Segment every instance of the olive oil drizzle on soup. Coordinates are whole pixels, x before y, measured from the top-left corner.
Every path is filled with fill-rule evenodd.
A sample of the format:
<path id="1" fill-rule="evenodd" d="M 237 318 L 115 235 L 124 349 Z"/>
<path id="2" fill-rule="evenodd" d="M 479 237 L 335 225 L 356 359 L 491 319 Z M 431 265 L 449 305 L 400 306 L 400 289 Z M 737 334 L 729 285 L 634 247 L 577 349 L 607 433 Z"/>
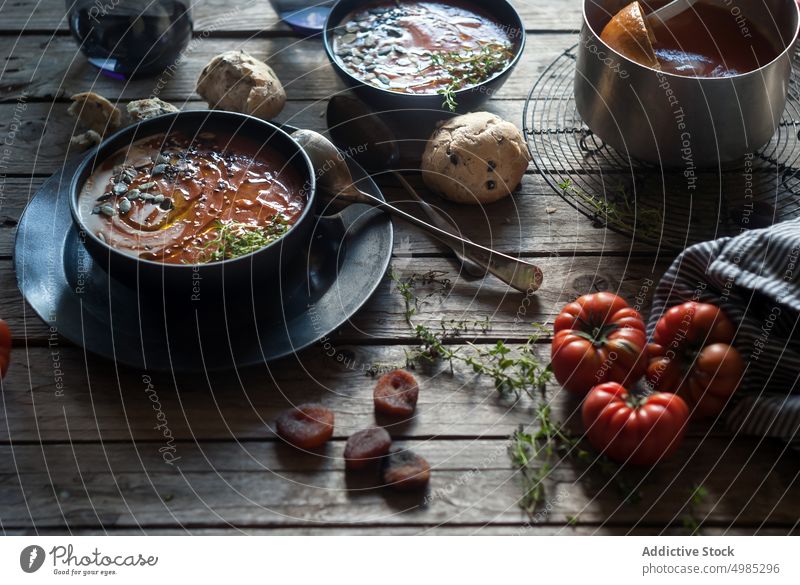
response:
<path id="1" fill-rule="evenodd" d="M 334 34 L 334 51 L 339 62 L 350 74 L 374 86 L 403 93 L 418 94 L 433 94 L 464 89 L 481 83 L 505 68 L 514 56 L 514 31 L 509 31 L 470 3 L 441 2 L 376 2 L 357 9 L 343 19 Z"/>
<path id="2" fill-rule="evenodd" d="M 96 168 L 83 187 L 79 197 L 79 209 L 84 226 L 113 248 L 143 259 L 178 264 L 192 264 L 223 260 L 253 252 L 280 237 L 297 221 L 307 202 L 300 173 L 278 152 L 242 137 L 203 133 L 191 139 L 177 131 L 140 140 L 118 151 Z"/>

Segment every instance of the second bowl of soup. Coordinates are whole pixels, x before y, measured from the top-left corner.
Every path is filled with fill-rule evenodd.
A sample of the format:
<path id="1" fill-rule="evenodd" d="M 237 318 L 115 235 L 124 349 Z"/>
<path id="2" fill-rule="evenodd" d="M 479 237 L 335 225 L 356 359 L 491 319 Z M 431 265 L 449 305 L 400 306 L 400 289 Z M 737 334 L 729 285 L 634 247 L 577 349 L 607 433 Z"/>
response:
<path id="1" fill-rule="evenodd" d="M 474 110 L 500 88 L 519 59 L 525 44 L 524 27 L 515 9 L 505 0 L 447 0 L 394 2 L 385 0 L 340 0 L 333 8 L 327 22 L 324 37 L 327 54 L 336 71 L 348 85 L 355 88 L 361 98 L 377 109 L 420 109 L 447 112 Z"/>

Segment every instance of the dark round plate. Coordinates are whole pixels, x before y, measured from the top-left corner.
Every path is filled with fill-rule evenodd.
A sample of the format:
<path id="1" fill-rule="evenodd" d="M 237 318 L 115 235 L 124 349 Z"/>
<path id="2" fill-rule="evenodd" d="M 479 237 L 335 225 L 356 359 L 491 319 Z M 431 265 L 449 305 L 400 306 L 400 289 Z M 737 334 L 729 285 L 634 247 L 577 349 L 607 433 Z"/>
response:
<path id="1" fill-rule="evenodd" d="M 316 342 L 348 321 L 369 299 L 386 273 L 392 252 L 393 230 L 387 215 L 363 205 L 350 205 L 340 214 L 317 217 L 310 244 L 303 257 L 283 258 L 282 270 L 268 290 L 253 288 L 211 300 L 202 298 L 202 280 L 197 283 L 199 303 L 171 302 L 164 290 L 136 290 L 109 278 L 88 254 L 70 216 L 68 186 L 80 159 L 71 162 L 42 185 L 23 213 L 16 236 L 14 260 L 19 290 L 36 313 L 57 333 L 91 353 L 146 371 L 191 371 L 216 370 L 255 365 L 290 355 Z M 347 160 L 358 187 L 382 199 L 380 189 L 357 163 Z"/>

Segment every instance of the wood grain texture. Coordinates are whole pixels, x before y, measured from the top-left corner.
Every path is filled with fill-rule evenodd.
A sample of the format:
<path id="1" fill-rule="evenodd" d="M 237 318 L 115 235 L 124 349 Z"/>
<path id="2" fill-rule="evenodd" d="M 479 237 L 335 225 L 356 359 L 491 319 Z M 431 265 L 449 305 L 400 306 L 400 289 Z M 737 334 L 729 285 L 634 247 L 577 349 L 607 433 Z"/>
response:
<path id="1" fill-rule="evenodd" d="M 630 236 L 607 230 L 589 220 L 553 191 L 539 175 L 529 174 L 524 177 L 521 190 L 511 198 L 486 207 L 481 210 L 447 202 L 429 192 L 420 184 L 418 192 L 445 214 L 454 219 L 464 235 L 477 242 L 517 256 L 545 256 L 554 255 L 570 257 L 577 254 L 607 255 L 612 256 L 628 255 L 643 256 L 656 253 L 655 247 L 633 241 Z M 8 177 L 2 182 L 5 196 L 0 202 L 0 258 L 12 255 L 17 224 L 26 205 L 44 181 L 43 177 Z M 451 254 L 446 248 L 420 230 L 403 221 L 394 221 L 396 243 L 395 255 L 402 257 Z M 417 209 L 404 191 L 388 182 L 382 182 L 384 195 L 411 213 Z M 660 250 L 662 258 L 669 258 L 675 253 L 668 250 Z"/>
<path id="2" fill-rule="evenodd" d="M 290 359 L 240 372 L 173 376 L 134 371 L 91 356 L 50 333 L 19 296 L 11 260 L 16 224 L 25 205 L 43 180 L 76 154 L 67 148 L 76 123 L 66 113 L 69 95 L 91 89 L 121 102 L 156 94 L 186 109 L 204 108 L 193 86 L 203 64 L 222 51 L 243 48 L 268 61 L 284 82 L 290 100 L 278 121 L 323 131 L 326 99 L 343 88 L 325 57 L 319 39 L 300 41 L 278 22 L 267 1 L 200 0 L 195 3 L 196 37 L 173 72 L 124 84 L 101 76 L 87 63 L 66 31 L 63 1 L 14 0 L 0 6 L 0 141 L 0 316 L 9 322 L 16 337 L 10 374 L 0 382 L 0 520 L 6 533 L 219 534 L 679 534 L 691 486 L 702 482 L 710 494 L 695 512 L 709 534 L 789 534 L 797 529 L 798 462 L 781 443 L 733 436 L 722 424 L 694 423 L 676 457 L 653 469 L 626 469 L 621 474 L 641 490 L 642 503 L 623 505 L 621 495 L 595 463 L 558 462 L 548 481 L 545 511 L 529 519 L 517 506 L 520 486 L 506 454 L 509 435 L 520 425 L 530 425 L 534 414 L 528 398 L 515 404 L 499 399 L 491 383 L 457 364 L 418 367 L 421 390 L 418 412 L 411 421 L 376 420 L 371 397 L 375 379 L 367 370 L 403 366 L 416 343 L 405 320 L 405 304 L 388 279 L 353 321 L 330 336 L 329 346 L 317 345 Z M 454 217 L 471 239 L 534 259 L 545 271 L 545 285 L 521 314 L 522 298 L 492 279 L 474 281 L 461 278 L 448 252 L 415 229 L 397 222 L 393 266 L 401 278 L 431 270 L 448 272 L 455 284 L 447 296 L 431 295 L 416 318 L 434 328 L 465 322 L 469 328 L 453 343 L 509 341 L 514 348 L 532 332 L 530 321 L 549 322 L 565 302 L 593 289 L 617 291 L 647 310 L 653 286 L 675 254 L 598 227 L 561 198 L 531 166 L 515 198 L 478 210 L 445 203 L 423 190 L 424 196 Z M 509 81 L 486 107 L 521 127 L 524 100 L 534 81 L 557 56 L 576 42 L 581 10 L 579 0 L 515 0 L 530 33 L 526 53 Z M 386 425 L 398 443 L 427 457 L 434 470 L 429 491 L 419 496 L 399 495 L 377 485 L 375 476 L 345 474 L 341 455 L 347 435 L 377 423 Z M 319 453 L 300 453 L 282 443 L 271 430 L 276 415 L 291 404 L 318 400 L 336 410 L 335 438 Z M 578 433 L 577 402 L 552 383 L 547 390 L 556 417 Z M 717 198 L 691 201 L 694 214 L 713 217 L 719 212 Z M 540 118 L 533 129 L 574 127 L 569 118 Z M 657 184 L 628 176 L 640 196 L 662 193 Z M 406 195 L 384 176 L 379 180 L 389 198 L 402 204 Z M 737 188 L 712 175 L 705 179 L 711 191 L 734 193 Z M 686 209 L 685 198 L 680 193 L 663 196 L 667 208 Z M 561 170 L 573 161 L 543 155 L 545 167 Z M 546 362 L 550 345 L 539 343 L 534 353 Z M 153 392 L 146 391 L 145 373 L 152 377 Z M 488 319 L 489 331 L 473 324 Z M 178 458 L 167 465 L 165 451 Z"/>
<path id="3" fill-rule="evenodd" d="M 415 346 L 393 345 L 348 346 L 332 344 L 333 353 L 320 346 L 310 348 L 291 359 L 235 372 L 174 376 L 136 371 L 85 355 L 81 350 L 55 344 L 47 348 L 16 349 L 10 373 L 3 383 L 4 409 L 1 417 L 0 442 L 121 441 L 146 441 L 163 445 L 166 433 L 180 441 L 219 440 L 234 441 L 274 439 L 273 423 L 278 414 L 294 404 L 321 402 L 336 412 L 335 438 L 343 439 L 356 431 L 376 424 L 372 394 L 377 378 L 367 373 L 370 368 L 382 371 L 406 365 L 406 352 Z M 469 368 L 456 363 L 452 372 L 447 363 L 413 369 L 422 389 L 416 414 L 409 420 L 380 417 L 377 421 L 399 438 L 425 437 L 434 441 L 453 438 L 508 437 L 520 425 L 531 425 L 534 413 L 531 401 L 525 397 L 518 403 L 498 396 L 491 379 L 475 376 Z M 556 419 L 566 421 L 576 433 L 582 432 L 578 418 L 579 402 L 552 383 L 547 391 Z M 689 430 L 694 438 L 727 437 L 728 431 L 721 423 L 696 422 Z M 537 346 L 536 355 L 545 363 L 549 354 L 549 345 Z M 168 423 L 159 429 L 158 412 L 162 412 Z"/>
<path id="4" fill-rule="evenodd" d="M 22 37 L 0 37 L 0 54 L 7 55 L 0 83 L 0 101 L 12 102 L 23 96 L 29 100 L 50 100 L 67 98 L 74 93 L 92 90 L 111 99 L 134 99 L 155 96 L 180 103 L 197 98 L 194 93 L 195 83 L 201 69 L 215 55 L 228 50 L 244 50 L 267 62 L 280 78 L 290 100 L 325 99 L 344 88 L 325 56 L 322 42 L 317 39 L 299 40 L 293 37 L 235 39 L 199 36 L 178 59 L 177 66 L 153 77 L 122 82 L 103 76 L 86 60 L 70 37 L 60 36 L 31 35 Z M 527 96 L 533 82 L 554 58 L 577 41 L 577 34 L 547 34 L 529 36 L 524 55 L 504 86 L 492 96 L 499 99 L 522 99 Z"/>
<path id="5" fill-rule="evenodd" d="M 542 288 L 528 299 L 493 277 L 475 280 L 460 277 L 455 259 L 407 256 L 394 258 L 393 266 L 398 278 L 405 278 L 435 270 L 453 281 L 449 292 L 444 296 L 437 294 L 428 299 L 420 311 L 417 321 L 437 330 L 443 322 L 447 327 L 462 323 L 471 327 L 468 337 L 478 339 L 526 339 L 530 334 L 530 323 L 551 323 L 564 304 L 587 292 L 607 290 L 620 294 L 634 302 L 636 297 L 643 312 L 648 308 L 652 289 L 669 263 L 649 257 L 554 255 L 531 259 L 543 270 L 545 277 Z M 334 338 L 345 341 L 377 342 L 390 339 L 409 339 L 413 334 L 405 319 L 405 302 L 388 277 L 384 279 L 377 292 L 367 304 Z M 23 332 L 30 343 L 45 343 L 49 335 L 48 329 L 23 302 L 9 261 L 0 261 L 0 310 L 14 331 Z M 485 332 L 474 324 L 489 319 L 491 328 Z M 417 295 L 422 299 L 434 290 L 421 286 Z"/>
<path id="6" fill-rule="evenodd" d="M 267 1 L 241 0 L 234 2 L 227 0 L 196 0 L 192 2 L 196 33 L 231 34 L 253 34 L 266 33 L 289 34 L 289 29 L 279 19 Z M 64 32 L 68 31 L 63 1 L 55 0 L 17 0 L 12 2 L 6 2 L 0 10 L 0 31 L 11 33 L 30 31 L 55 31 Z M 553 30 L 576 30 L 580 27 L 581 16 L 580 3 L 575 0 L 555 0 L 548 2 L 518 0 L 513 2 L 526 24 L 526 28 L 532 31 Z"/>
<path id="7" fill-rule="evenodd" d="M 515 473 L 507 467 L 503 441 L 397 442 L 398 447 L 410 448 L 429 459 L 433 476 L 427 494 L 398 494 L 382 487 L 373 473 L 344 473 L 340 443 L 329 444 L 320 454 L 299 456 L 286 446 L 256 442 L 244 444 L 180 444 L 180 458 L 167 466 L 153 444 L 16 446 L 0 448 L 1 460 L 25 462 L 9 471 L 9 480 L 0 485 L 0 497 L 8 506 L 2 522 L 9 528 L 34 524 L 40 528 L 101 526 L 108 527 L 202 527 L 211 524 L 230 528 L 335 524 L 400 525 L 522 524 L 529 520 L 517 506 L 519 490 Z M 796 505 L 785 489 L 796 480 L 797 464 L 772 445 L 758 447 L 753 441 L 738 441 L 733 449 L 727 440 L 686 441 L 686 453 L 650 470 L 626 471 L 626 478 L 639 485 L 642 499 L 637 505 L 623 504 L 621 495 L 591 463 L 586 467 L 563 463 L 550 474 L 545 512 L 531 518 L 531 525 L 566 524 L 569 516 L 576 516 L 576 522 L 602 526 L 624 524 L 622 531 L 638 528 L 656 533 L 681 523 L 692 483 L 702 476 L 709 495 L 695 513 L 702 518 L 713 513 L 713 525 L 720 529 L 738 523 L 758 526 L 763 520 L 789 529 L 796 521 Z M 509 526 L 508 532 L 525 534 L 525 526 Z"/>

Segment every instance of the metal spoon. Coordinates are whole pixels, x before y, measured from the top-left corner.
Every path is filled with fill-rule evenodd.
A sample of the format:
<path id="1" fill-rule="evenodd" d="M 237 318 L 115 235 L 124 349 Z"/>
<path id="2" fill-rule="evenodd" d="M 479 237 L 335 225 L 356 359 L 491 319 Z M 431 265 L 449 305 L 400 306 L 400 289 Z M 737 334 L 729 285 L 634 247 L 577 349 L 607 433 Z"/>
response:
<path id="1" fill-rule="evenodd" d="M 327 118 L 331 136 L 336 145 L 345 150 L 366 169 L 374 172 L 388 169 L 406 191 L 418 204 L 433 224 L 443 230 L 468 240 L 460 231 L 457 225 L 437 211 L 421 197 L 400 172 L 394 169 L 398 166 L 400 155 L 397 138 L 387 124 L 377 116 L 375 112 L 360 100 L 347 94 L 340 94 L 330 98 L 327 109 Z M 468 274 L 475 277 L 485 276 L 485 269 L 465 257 L 462 245 L 450 247 Z"/>
<path id="2" fill-rule="evenodd" d="M 362 203 L 385 210 L 424 230 L 447 245 L 463 247 L 464 256 L 515 289 L 522 292 L 535 292 L 541 285 L 543 276 L 541 270 L 536 266 L 523 260 L 512 257 L 467 240 L 426 222 L 374 196 L 360 190 L 355 186 L 347 164 L 334 144 L 319 133 L 309 130 L 298 130 L 291 135 L 307 153 L 317 173 L 318 187 L 328 195 L 353 203 Z"/>

